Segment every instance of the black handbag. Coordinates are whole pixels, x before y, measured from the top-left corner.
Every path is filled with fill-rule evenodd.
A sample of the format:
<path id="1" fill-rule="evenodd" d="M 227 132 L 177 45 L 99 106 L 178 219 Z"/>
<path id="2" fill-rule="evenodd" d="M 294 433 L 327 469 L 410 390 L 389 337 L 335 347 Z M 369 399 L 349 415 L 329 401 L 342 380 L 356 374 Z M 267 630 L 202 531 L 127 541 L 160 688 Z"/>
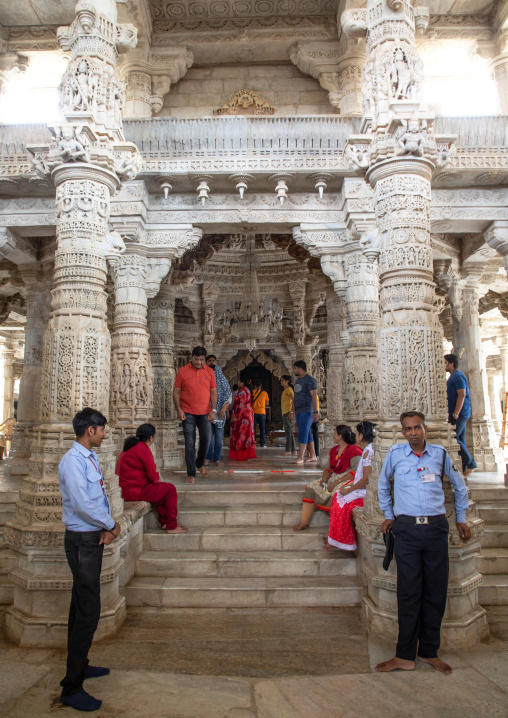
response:
<path id="1" fill-rule="evenodd" d="M 384 541 L 386 549 L 385 550 L 385 555 L 383 559 L 383 570 L 388 571 L 394 552 L 394 548 L 395 538 L 390 529 L 383 536 Z"/>

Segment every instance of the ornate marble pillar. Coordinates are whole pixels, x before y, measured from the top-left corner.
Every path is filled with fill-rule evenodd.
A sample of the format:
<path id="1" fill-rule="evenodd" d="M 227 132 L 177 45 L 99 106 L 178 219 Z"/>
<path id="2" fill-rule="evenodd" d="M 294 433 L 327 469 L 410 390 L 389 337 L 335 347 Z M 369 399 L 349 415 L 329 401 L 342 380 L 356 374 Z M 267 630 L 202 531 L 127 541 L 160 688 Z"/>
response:
<path id="1" fill-rule="evenodd" d="M 471 441 L 469 445 L 480 470 L 487 471 L 499 471 L 503 465 L 502 453 L 499 449 L 493 425 L 489 415 L 489 399 L 485 363 L 481 343 L 479 313 L 479 305 L 480 295 L 478 289 L 478 279 L 481 274 L 481 268 L 475 273 L 470 273 L 462 288 L 462 308 L 460 320 L 454 323 L 454 352 L 460 356 L 460 369 L 466 374 L 469 384 L 471 399 Z"/>
<path id="2" fill-rule="evenodd" d="M 149 420 L 153 412 L 153 376 L 149 350 L 149 337 L 147 329 L 147 294 L 158 291 L 159 284 L 170 268 L 171 260 L 162 258 L 154 266 L 146 255 L 146 246 L 130 243 L 112 271 L 115 287 L 115 310 L 112 337 L 112 376 L 110 414 L 117 428 L 121 426 L 125 428 L 134 429 L 140 424 Z"/>
<path id="3" fill-rule="evenodd" d="M 165 469 L 179 467 L 181 463 L 181 458 L 177 443 L 176 414 L 172 397 L 173 386 L 176 373 L 174 351 L 174 319 L 175 297 L 166 283 L 155 298 L 149 300 L 148 309 L 149 349 L 154 377 L 153 382 L 153 419 L 157 429 L 155 445 L 155 453 L 159 466 Z"/>
<path id="4" fill-rule="evenodd" d="M 58 35 L 63 48 L 72 54 L 60 87 L 62 108 L 68 124 L 50 127 L 55 139 L 50 148 L 30 148 L 38 173 L 53 180 L 56 186 L 57 242 L 51 311 L 44 338 L 41 398 L 41 420 L 34 428 L 29 474 L 24 482 L 15 519 L 6 525 L 5 534 L 17 559 L 11 578 L 15 584 L 14 601 L 8 612 L 6 626 L 9 638 L 24 646 L 46 646 L 65 645 L 71 578 L 63 550 L 63 528 L 57 470 L 60 459 L 71 445 L 74 437 L 71 422 L 75 412 L 89 405 L 108 415 L 110 375 L 110 338 L 106 320 L 106 299 L 107 259 L 116 250 L 108 243 L 108 224 L 111 198 L 123 179 L 131 179 L 139 170 L 142 161 L 136 146 L 124 140 L 121 123 L 123 87 L 115 71 L 117 54 L 136 45 L 136 29 L 131 25 L 117 24 L 116 4 L 107 0 L 77 0 L 75 20 L 69 28 L 59 28 Z M 123 565 L 120 539 L 104 551 L 101 598 L 102 608 L 97 638 L 115 632 L 125 615 L 125 598 L 119 594 L 119 574 Z M 114 471 L 113 443 L 109 440 L 104 443 L 100 453 L 113 515 L 123 524 L 123 504 Z"/>
<path id="5" fill-rule="evenodd" d="M 378 420 L 378 380 L 377 332 L 379 325 L 379 304 L 378 273 L 376 252 L 366 255 L 364 249 L 345 255 L 345 264 L 347 285 L 346 296 L 348 340 L 343 377 L 344 412 L 349 423 L 357 423 L 361 420 Z M 368 253 L 370 235 L 377 238 L 377 230 L 366 233 L 361 241 Z"/>
<path id="6" fill-rule="evenodd" d="M 344 420 L 344 407 L 343 380 L 347 341 L 346 316 L 346 305 L 344 299 L 331 292 L 326 299 L 327 319 L 327 354 L 326 377 L 326 393 L 328 422 L 325 427 L 326 446 L 332 447 L 333 428 Z"/>
<path id="7" fill-rule="evenodd" d="M 214 347 L 215 331 L 214 333 L 215 310 L 215 303 L 218 296 L 218 285 L 202 284 L 202 294 L 203 316 L 202 322 L 203 330 L 203 344 L 207 349 L 209 351 L 213 351 Z"/>
<path id="8" fill-rule="evenodd" d="M 346 154 L 353 169 L 366 171 L 366 178 L 374 190 L 374 202 L 379 234 L 379 269 L 381 324 L 379 335 L 379 418 L 374 469 L 363 510 L 356 511 L 356 524 L 359 535 L 359 560 L 368 591 L 363 601 L 363 612 L 372 631 L 394 639 L 397 633 L 397 616 L 395 568 L 393 563 L 388 575 L 381 566 L 384 547 L 379 528 L 384 518 L 377 501 L 377 478 L 386 450 L 394 441 L 401 441 L 399 415 L 403 410 L 420 410 L 426 415 L 429 441 L 452 445 L 446 422 L 446 386 L 442 351 L 443 335 L 437 312 L 430 235 L 431 176 L 434 169 L 446 160 L 453 138 L 435 137 L 433 130 L 434 118 L 421 101 L 422 63 L 416 50 L 413 7 L 408 1 L 368 0 L 364 24 L 368 53 L 363 86 L 365 101 L 362 135 L 349 137 Z M 468 519 L 472 525 L 473 539 L 464 545 L 458 536 L 451 486 L 445 481 L 447 513 L 450 523 L 450 577 L 449 598 L 442 630 L 443 644 L 451 646 L 471 646 L 488 632 L 485 612 L 478 604 L 477 587 L 481 579 L 475 567 L 474 557 L 479 551 L 479 533 L 483 523 L 469 512 Z"/>
<path id="9" fill-rule="evenodd" d="M 500 393 L 499 389 L 500 379 L 499 373 L 495 366 L 491 366 L 487 365 L 486 371 L 487 373 L 488 391 L 490 407 L 490 417 L 496 434 L 496 438 L 498 438 L 500 434 L 502 425 L 502 410 L 500 398 Z"/>
<path id="10" fill-rule="evenodd" d="M 489 399 L 485 363 L 481 343 L 479 305 L 480 297 L 478 284 L 484 265 L 478 264 L 462 266 L 463 276 L 457 275 L 450 270 L 449 263 L 439 260 L 435 261 L 436 279 L 441 287 L 446 290 L 452 310 L 453 324 L 453 351 L 460 359 L 460 370 L 464 372 L 468 379 L 471 398 L 471 420 L 468 424 L 468 433 L 467 440 L 468 446 L 478 465 L 480 471 L 498 471 L 502 465 L 502 458 L 492 422 L 490 418 Z"/>
<path id="11" fill-rule="evenodd" d="M 14 361 L 15 349 L 9 341 L 4 348 L 4 359 L 3 364 L 4 386 L 3 409 L 3 416 L 2 421 L 12 417 L 14 409 L 13 407 L 14 395 L 14 369 L 13 365 Z"/>

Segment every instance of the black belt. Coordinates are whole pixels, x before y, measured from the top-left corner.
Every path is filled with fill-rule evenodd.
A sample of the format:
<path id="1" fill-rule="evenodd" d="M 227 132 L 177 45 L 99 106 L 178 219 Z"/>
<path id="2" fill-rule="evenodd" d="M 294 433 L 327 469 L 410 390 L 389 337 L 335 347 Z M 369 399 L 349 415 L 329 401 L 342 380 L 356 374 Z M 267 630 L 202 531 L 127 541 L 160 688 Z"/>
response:
<path id="1" fill-rule="evenodd" d="M 442 520 L 446 518 L 445 513 L 440 515 L 426 516 L 416 516 L 400 515 L 396 517 L 396 520 L 417 525 L 424 525 L 437 522 Z"/>

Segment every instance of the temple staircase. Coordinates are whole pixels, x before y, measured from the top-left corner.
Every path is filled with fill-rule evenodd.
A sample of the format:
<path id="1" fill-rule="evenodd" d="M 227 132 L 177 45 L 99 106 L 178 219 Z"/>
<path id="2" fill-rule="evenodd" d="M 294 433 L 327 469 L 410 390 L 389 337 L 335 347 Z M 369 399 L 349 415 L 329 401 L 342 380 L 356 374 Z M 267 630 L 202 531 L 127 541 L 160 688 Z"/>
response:
<path id="1" fill-rule="evenodd" d="M 508 488 L 502 485 L 492 486 L 471 488 L 471 496 L 475 503 L 480 516 L 485 522 L 484 532 L 481 543 L 481 553 L 476 562 L 477 569 L 483 576 L 483 581 L 479 588 L 479 603 L 484 606 L 495 605 L 508 605 Z"/>
<path id="2" fill-rule="evenodd" d="M 225 472 L 215 469 L 209 480 L 197 478 L 195 485 L 190 486 L 170 475 L 165 478 L 175 483 L 179 493 L 179 520 L 190 528 L 187 535 L 168 535 L 159 528 L 153 511 L 145 517 L 145 531 L 142 552 L 136 562 L 135 576 L 124 590 L 128 605 L 141 606 L 194 607 L 330 606 L 359 605 L 364 592 L 362 582 L 357 573 L 356 559 L 347 552 L 337 551 L 328 554 L 322 550 L 321 537 L 327 532 L 328 516 L 316 511 L 311 529 L 296 533 L 291 528 L 299 521 L 305 476 L 295 480 L 274 479 L 270 472 L 265 475 L 235 474 L 229 478 Z"/>

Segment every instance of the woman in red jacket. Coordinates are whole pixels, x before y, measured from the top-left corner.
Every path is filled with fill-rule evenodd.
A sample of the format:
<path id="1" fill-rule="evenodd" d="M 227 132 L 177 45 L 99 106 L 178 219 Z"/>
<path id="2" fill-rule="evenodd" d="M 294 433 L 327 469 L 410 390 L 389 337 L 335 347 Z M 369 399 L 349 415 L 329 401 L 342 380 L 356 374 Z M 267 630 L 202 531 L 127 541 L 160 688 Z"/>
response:
<path id="1" fill-rule="evenodd" d="M 146 423 L 138 427 L 135 436 L 128 437 L 124 443 L 123 450 L 118 459 L 116 466 L 116 473 L 119 477 L 119 482 L 122 492 L 122 496 L 125 501 L 145 501 L 150 503 L 157 509 L 159 523 L 169 534 L 186 533 L 189 529 L 177 523 L 177 491 L 173 484 L 161 481 L 156 466 L 152 452 L 149 447 L 154 442 L 156 430 L 153 425 Z"/>

